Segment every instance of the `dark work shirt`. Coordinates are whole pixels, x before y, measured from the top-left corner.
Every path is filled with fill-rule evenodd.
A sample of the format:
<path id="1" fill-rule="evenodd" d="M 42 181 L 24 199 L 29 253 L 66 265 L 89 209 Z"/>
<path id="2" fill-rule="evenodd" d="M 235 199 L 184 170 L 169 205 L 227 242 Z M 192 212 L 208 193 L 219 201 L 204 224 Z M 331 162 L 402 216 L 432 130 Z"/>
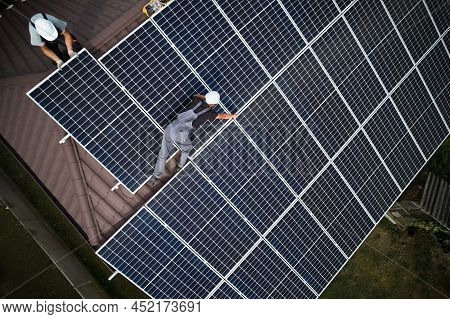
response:
<path id="1" fill-rule="evenodd" d="M 192 122 L 193 127 L 196 129 L 203 124 L 208 121 L 212 121 L 217 118 L 217 113 L 212 110 L 214 109 L 211 109 L 211 110 L 200 115 Z M 194 97 L 193 101 L 191 103 L 188 108 L 188 109 L 192 109 L 202 100 L 197 97 Z M 200 111 L 204 110 L 207 105 L 204 101 L 204 103 L 198 107 L 194 109 L 194 112 L 197 113 L 202 112 Z"/>

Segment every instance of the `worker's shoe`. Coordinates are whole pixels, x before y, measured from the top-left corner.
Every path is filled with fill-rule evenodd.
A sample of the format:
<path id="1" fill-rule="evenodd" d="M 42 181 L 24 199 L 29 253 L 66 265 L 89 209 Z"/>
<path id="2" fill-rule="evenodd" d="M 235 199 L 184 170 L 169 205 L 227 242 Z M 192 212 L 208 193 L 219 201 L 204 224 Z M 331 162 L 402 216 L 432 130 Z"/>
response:
<path id="1" fill-rule="evenodd" d="M 148 184 L 151 188 L 154 187 L 155 187 L 160 183 L 160 179 L 154 176 L 152 176 L 149 181 Z"/>
<path id="2" fill-rule="evenodd" d="M 175 175 L 182 169 L 178 166 L 177 165 L 173 171 L 173 175 Z"/>

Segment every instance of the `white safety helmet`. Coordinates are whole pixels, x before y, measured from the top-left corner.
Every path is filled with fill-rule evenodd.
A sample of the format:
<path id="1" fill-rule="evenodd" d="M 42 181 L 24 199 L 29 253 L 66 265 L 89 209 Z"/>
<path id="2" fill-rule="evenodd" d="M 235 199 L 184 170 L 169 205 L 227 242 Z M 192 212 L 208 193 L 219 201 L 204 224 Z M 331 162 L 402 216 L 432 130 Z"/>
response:
<path id="1" fill-rule="evenodd" d="M 34 23 L 36 29 L 39 35 L 43 37 L 44 39 L 48 41 L 52 41 L 56 40 L 58 36 L 58 32 L 53 23 L 46 19 L 39 18 L 41 19 L 37 19 Z"/>
<path id="2" fill-rule="evenodd" d="M 205 95 L 205 99 L 206 103 L 210 105 L 214 105 L 219 104 L 220 100 L 220 95 L 218 92 L 214 91 L 210 91 Z"/>

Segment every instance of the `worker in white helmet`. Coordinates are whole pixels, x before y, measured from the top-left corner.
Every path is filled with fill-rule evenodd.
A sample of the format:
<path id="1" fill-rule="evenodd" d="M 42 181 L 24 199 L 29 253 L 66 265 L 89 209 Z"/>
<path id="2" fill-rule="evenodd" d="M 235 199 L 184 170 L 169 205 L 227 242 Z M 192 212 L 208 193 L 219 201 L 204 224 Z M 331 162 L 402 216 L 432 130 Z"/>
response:
<path id="1" fill-rule="evenodd" d="M 55 63 L 59 69 L 62 67 L 63 63 L 72 57 L 76 57 L 77 53 L 74 51 L 81 49 L 81 47 L 74 36 L 66 31 L 67 23 L 48 14 L 42 13 L 38 13 L 33 16 L 29 24 L 29 29 L 32 45 L 40 47 L 41 51 Z M 63 50 L 59 47 L 63 47 Z"/>
<path id="2" fill-rule="evenodd" d="M 220 96 L 218 92 L 212 91 L 204 96 L 196 93 L 187 111 L 178 114 L 177 118 L 168 125 L 165 130 L 161 147 L 150 183 L 151 186 L 155 186 L 163 175 L 166 160 L 170 155 L 173 149 L 175 143 L 181 148 L 181 156 L 175 172 L 176 173 L 184 166 L 193 147 L 190 137 L 190 133 L 206 122 L 218 119 L 225 120 L 237 118 L 237 114 L 216 113 L 213 108 L 218 105 L 220 101 Z"/>

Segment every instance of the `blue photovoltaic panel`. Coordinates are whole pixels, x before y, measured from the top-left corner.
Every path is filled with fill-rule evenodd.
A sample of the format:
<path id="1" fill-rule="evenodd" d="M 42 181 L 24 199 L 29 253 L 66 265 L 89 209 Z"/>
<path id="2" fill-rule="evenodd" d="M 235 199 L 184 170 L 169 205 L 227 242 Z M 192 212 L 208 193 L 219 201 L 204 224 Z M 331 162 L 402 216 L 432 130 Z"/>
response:
<path id="1" fill-rule="evenodd" d="M 373 143 L 388 167 L 395 179 L 403 190 L 409 182 L 423 165 L 425 161 L 411 136 L 409 134 L 399 115 L 395 109 L 392 103 L 388 100 L 367 123 L 364 128 Z"/>
<path id="2" fill-rule="evenodd" d="M 400 189 L 397 186 L 387 170 L 383 165 L 380 159 L 362 131 L 360 131 L 350 143 L 336 159 L 334 162 L 356 194 L 376 222 L 382 217 L 400 193 Z"/>
<path id="3" fill-rule="evenodd" d="M 450 58 L 443 44 L 439 43 L 421 62 L 419 65 L 419 70 L 425 81 L 430 91 L 434 98 L 438 97 L 446 87 L 450 85 Z"/>
<path id="4" fill-rule="evenodd" d="M 420 0 L 383 0 L 383 1 L 389 12 L 395 23 L 397 24 L 412 10 L 421 2 L 423 1 Z"/>
<path id="5" fill-rule="evenodd" d="M 325 165 L 327 160 L 325 156 L 311 136 L 275 86 L 271 85 L 268 89 L 261 94 L 239 117 L 238 121 L 253 140 L 295 191 L 299 193 Z"/>
<path id="6" fill-rule="evenodd" d="M 240 211 L 260 232 L 264 233 L 285 209 L 293 202 L 295 198 L 288 188 L 276 174 L 236 125 L 231 124 L 207 147 L 193 160 L 208 176 L 212 181 Z"/>
<path id="7" fill-rule="evenodd" d="M 359 49 L 358 45 L 342 18 L 341 18 L 328 30 L 311 46 L 328 72 L 337 85 L 340 85 L 354 70 L 363 60 L 364 58 L 363 52 Z"/>
<path id="8" fill-rule="evenodd" d="M 205 298 L 219 281 L 219 277 L 212 272 L 206 265 L 184 247 L 185 246 L 161 224 L 144 208 L 139 211 L 109 242 L 100 249 L 97 253 L 141 288 L 155 298 Z"/>
<path id="9" fill-rule="evenodd" d="M 148 180 L 152 173 L 152 167 L 159 151 L 160 147 L 160 141 L 163 135 L 141 110 L 134 106 L 124 113 L 123 113 L 86 145 L 86 147 L 91 153 L 95 157 L 108 169 L 129 189 L 136 191 Z"/>
<path id="10" fill-rule="evenodd" d="M 166 127 L 170 122 L 176 118 L 177 114 L 185 110 L 190 104 L 195 93 L 206 94 L 207 90 L 205 87 L 156 28 L 152 23 L 145 23 L 116 47 L 102 57 L 101 61 L 117 79 L 162 128 Z M 223 125 L 223 121 L 213 121 L 205 124 L 195 132 L 194 146 L 201 145 L 209 138 Z M 222 111 L 218 106 L 216 112 Z"/>
<path id="11" fill-rule="evenodd" d="M 82 145 L 88 142 L 126 110 L 134 106 L 132 101 L 108 75 L 87 51 L 79 53 L 79 58 L 73 60 L 59 71 L 53 74 L 44 82 L 29 92 L 29 96 L 51 116 Z"/>
<path id="12" fill-rule="evenodd" d="M 291 299 L 315 298 L 315 295 L 303 282 L 277 255 L 265 242 L 261 242 L 250 255 L 229 278 L 229 281 L 239 289 L 247 297 L 253 299 L 282 299 L 280 298 Z"/>
<path id="13" fill-rule="evenodd" d="M 176 46 L 180 50 L 183 55 L 195 68 L 202 64 L 216 53 L 217 49 L 221 47 L 235 35 L 235 32 L 215 5 L 211 0 L 196 2 L 185 0 L 180 0 L 172 3 L 164 9 L 164 14 L 157 15 L 153 18 L 156 23 Z"/>
<path id="14" fill-rule="evenodd" d="M 309 214 L 300 203 L 296 203 L 271 232 L 267 235 L 267 239 L 296 270 L 308 283 L 314 289 L 320 293 L 347 259 L 343 255 Z"/>
<path id="15" fill-rule="evenodd" d="M 421 58 L 432 44 L 437 40 L 439 36 L 427 11 L 425 6 L 421 1 L 397 26 L 402 37 L 413 58 L 416 62 Z"/>
<path id="16" fill-rule="evenodd" d="M 336 0 L 336 2 L 340 9 L 343 10 L 353 1 L 351 0 Z"/>
<path id="17" fill-rule="evenodd" d="M 191 64 L 210 88 L 221 92 L 221 101 L 230 112 L 235 112 L 247 102 L 269 79 L 257 62 L 216 7 L 212 1 L 193 2 L 189 1 L 174 1 L 166 8 L 163 14 L 155 16 L 155 21 Z"/>
<path id="18" fill-rule="evenodd" d="M 436 103 L 444 117 L 446 121 L 448 126 L 450 126 L 450 107 L 449 109 L 450 101 L 450 83 L 441 93 L 440 95 L 435 98 Z"/>
<path id="19" fill-rule="evenodd" d="M 450 2 L 447 0 L 427 0 L 426 3 L 436 24 L 438 29 L 440 33 L 444 33 L 450 25 Z"/>
<path id="20" fill-rule="evenodd" d="M 48 113 L 130 191 L 135 192 L 145 183 L 151 174 L 150 170 L 159 148 L 159 142 L 162 135 L 158 129 L 122 90 L 119 86 L 95 60 L 87 51 L 83 50 L 78 58 L 74 59 L 36 88 L 29 92 L 29 96 Z"/>
<path id="21" fill-rule="evenodd" d="M 362 207 L 333 167 L 329 166 L 325 172 L 320 176 L 302 197 L 302 199 L 311 212 L 325 228 L 331 236 L 345 253 L 350 256 L 374 226 L 371 220 Z"/>
<path id="22" fill-rule="evenodd" d="M 98 251 L 99 255 L 109 261 L 109 263 L 119 270 L 143 289 L 149 285 L 152 278 L 156 277 L 158 274 L 184 247 L 181 242 L 172 235 L 155 219 L 145 209 L 141 209 L 109 242 Z"/>
<path id="23" fill-rule="evenodd" d="M 255 1 L 245 0 L 241 1 L 237 0 L 224 1 L 226 0 L 216 0 L 217 2 L 224 11 L 234 26 L 239 30 L 243 29 L 247 25 L 251 23 L 253 19 L 269 9 L 271 6 L 274 7 L 278 4 L 274 1 L 268 0 Z"/>
<path id="24" fill-rule="evenodd" d="M 331 158 L 350 137 L 358 127 L 358 124 L 352 116 L 345 104 L 336 91 L 321 105 L 322 106 L 306 120 L 306 123 L 312 132 Z"/>
<path id="25" fill-rule="evenodd" d="M 276 82 L 300 115 L 305 120 L 328 99 L 331 94 L 335 91 L 332 84 L 328 79 L 326 75 L 313 55 L 311 51 L 307 50 L 287 69 L 277 78 Z"/>
<path id="26" fill-rule="evenodd" d="M 390 92 L 395 86 L 407 73 L 413 66 L 413 64 L 410 59 L 404 46 L 393 28 L 385 39 L 369 54 L 369 58 L 383 83 L 388 91 Z"/>
<path id="27" fill-rule="evenodd" d="M 230 18 L 233 23 L 238 26 L 238 31 L 251 48 L 267 70 L 273 76 L 297 54 L 305 45 L 297 30 L 283 10 L 284 9 L 275 2 L 269 2 L 269 4 L 262 9 L 260 3 L 255 4 L 258 8 L 253 16 L 249 16 L 246 9 L 236 10 L 236 8 L 240 6 L 244 8 L 252 7 L 256 2 L 252 0 L 240 1 L 242 0 L 226 1 L 219 0 L 218 3 L 223 7 L 225 12 Z"/>
<path id="28" fill-rule="evenodd" d="M 394 30 L 394 27 L 390 21 L 389 17 L 380 0 L 359 0 L 355 4 L 345 15 L 347 20 L 366 53 L 369 54 L 379 45 L 388 34 Z"/>
<path id="29" fill-rule="evenodd" d="M 223 275 L 225 276 L 259 238 L 249 225 L 229 206 L 221 196 L 191 165 L 177 175 L 171 183 L 154 197 L 146 206 L 155 213 L 185 241 L 201 256 Z"/>
<path id="30" fill-rule="evenodd" d="M 229 285 L 225 283 L 221 285 L 219 289 L 215 291 L 213 295 L 212 294 L 211 299 L 242 299 L 242 297 Z"/>
<path id="31" fill-rule="evenodd" d="M 431 155 L 436 148 L 440 145 L 444 138 L 448 135 L 448 131 L 423 83 L 416 70 L 408 76 L 408 77 L 393 94 L 393 99 L 419 145 L 427 158 Z"/>
<path id="32" fill-rule="evenodd" d="M 155 298 L 160 299 L 201 299 L 206 298 L 209 292 L 220 282 L 220 278 L 197 257 L 191 252 L 185 248 L 169 263 L 146 289 L 149 294 Z"/>
<path id="33" fill-rule="evenodd" d="M 192 157 L 195 164 L 189 164 L 146 204 L 145 214 L 140 213 L 99 250 L 101 256 L 154 298 L 315 298 L 327 285 L 384 214 L 386 210 L 419 170 L 430 155 L 449 133 L 438 111 L 448 120 L 450 91 L 447 52 L 439 40 L 422 0 L 385 1 L 388 11 L 383 6 L 384 2 L 375 0 L 345 1 L 233 1 L 211 0 L 199 2 L 182 0 L 173 2 L 107 54 L 102 61 L 162 127 L 186 104 L 194 90 L 214 89 L 220 91 L 227 111 L 242 111 L 237 120 L 230 123 Z M 112 146 L 118 144 L 120 153 L 130 158 L 130 163 L 110 161 L 120 167 L 146 171 L 137 154 L 148 154 L 155 148 L 152 143 L 138 143 L 154 129 L 134 129 L 133 122 L 145 127 L 135 107 L 129 107 L 100 128 L 95 149 L 104 162 L 110 153 L 117 155 Z M 418 66 L 426 86 L 415 70 L 402 84 L 413 64 L 389 17 L 389 12 L 415 59 L 429 53 Z M 201 132 L 196 143 L 204 141 L 225 122 L 216 121 Z M 447 19 L 436 10 L 443 3 L 427 3 L 440 29 Z M 304 44 L 289 15 L 308 41 L 324 32 L 304 53 L 298 55 Z M 276 82 L 271 84 L 258 60 L 266 67 Z M 339 15 L 345 8 L 350 30 Z M 399 112 L 386 94 L 382 84 L 390 92 Z M 356 39 L 367 54 L 376 71 L 372 69 Z M 366 125 L 356 134 L 360 122 Z M 122 145 L 125 136 L 128 144 Z"/>
<path id="34" fill-rule="evenodd" d="M 315 37 L 338 15 L 339 11 L 332 1 L 326 0 L 281 0 L 282 3 L 306 39 L 310 41 Z"/>
<path id="35" fill-rule="evenodd" d="M 386 93 L 376 75 L 367 61 L 363 61 L 347 78 L 339 87 L 340 91 L 357 118 L 361 124 L 366 119 L 381 102 L 386 95 Z"/>
<path id="36" fill-rule="evenodd" d="M 152 23 L 145 23 L 117 46 L 100 59 L 103 64 L 158 123 L 163 127 L 173 120 L 194 93 L 205 93 L 206 89 Z"/>

